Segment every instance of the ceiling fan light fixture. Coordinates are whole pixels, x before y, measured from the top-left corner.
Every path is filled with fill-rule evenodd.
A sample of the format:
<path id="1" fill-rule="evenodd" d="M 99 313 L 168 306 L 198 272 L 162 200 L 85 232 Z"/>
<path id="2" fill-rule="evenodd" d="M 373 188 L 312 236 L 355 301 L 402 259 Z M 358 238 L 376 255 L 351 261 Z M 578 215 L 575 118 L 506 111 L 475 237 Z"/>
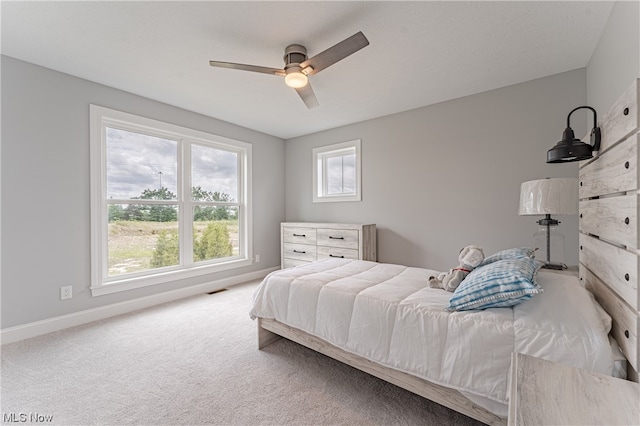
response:
<path id="1" fill-rule="evenodd" d="M 294 89 L 309 109 L 317 107 L 318 103 L 310 83 L 308 76 L 314 75 L 326 68 L 342 60 L 369 45 L 369 41 L 361 31 L 345 39 L 311 58 L 307 58 L 307 50 L 303 45 L 293 44 L 286 47 L 283 59 L 285 64 L 283 69 L 235 63 L 209 60 L 210 66 L 255 72 L 280 76 L 284 76 L 286 85 Z"/>
<path id="2" fill-rule="evenodd" d="M 287 86 L 294 88 L 302 88 L 308 84 L 308 77 L 301 71 L 300 67 L 294 67 L 287 69 L 287 72 L 285 76 L 285 82 Z"/>

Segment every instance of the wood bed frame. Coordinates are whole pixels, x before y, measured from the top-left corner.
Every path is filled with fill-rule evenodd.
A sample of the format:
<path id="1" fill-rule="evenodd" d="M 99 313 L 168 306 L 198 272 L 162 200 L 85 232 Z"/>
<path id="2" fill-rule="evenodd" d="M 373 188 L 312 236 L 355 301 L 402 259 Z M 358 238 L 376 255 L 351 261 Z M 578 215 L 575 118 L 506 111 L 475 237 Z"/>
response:
<path id="1" fill-rule="evenodd" d="M 432 383 L 423 379 L 380 365 L 363 357 L 343 350 L 321 339 L 272 319 L 258 318 L 258 345 L 260 349 L 283 337 L 379 378 L 444 406 L 491 425 L 506 425 L 506 419 L 501 418 L 476 405 L 456 390 Z"/>
<path id="2" fill-rule="evenodd" d="M 637 338 L 640 322 L 638 283 L 640 230 L 638 208 L 640 177 L 638 173 L 640 135 L 639 122 L 640 79 L 637 79 L 612 107 L 601 124 L 602 140 L 599 155 L 592 160 L 581 162 L 579 175 L 580 245 L 579 277 L 583 284 L 595 295 L 596 299 L 611 316 L 613 321 L 611 334 L 618 343 L 629 363 L 628 376 L 637 383 L 640 357 Z M 380 365 L 365 358 L 340 349 L 321 339 L 272 319 L 258 318 L 258 344 L 259 350 L 283 337 L 300 344 L 461 413 L 490 425 L 504 425 L 508 420 L 500 417 L 473 403 L 458 391 Z"/>

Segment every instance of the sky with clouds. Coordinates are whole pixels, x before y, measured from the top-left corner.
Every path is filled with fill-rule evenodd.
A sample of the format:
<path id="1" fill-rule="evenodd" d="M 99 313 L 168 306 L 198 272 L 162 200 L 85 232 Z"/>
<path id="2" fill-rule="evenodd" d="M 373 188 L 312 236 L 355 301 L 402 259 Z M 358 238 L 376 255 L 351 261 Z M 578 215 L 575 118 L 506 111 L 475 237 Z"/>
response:
<path id="1" fill-rule="evenodd" d="M 177 141 L 111 128 L 107 128 L 107 198 L 118 199 L 130 199 L 140 196 L 145 189 L 158 189 L 163 186 L 177 196 L 178 156 L 179 145 Z M 232 200 L 238 200 L 238 154 L 207 146 L 192 144 L 192 175 L 192 186 L 200 186 L 204 190 L 213 192 L 217 191 L 229 194 Z"/>
<path id="2" fill-rule="evenodd" d="M 342 194 L 351 194 L 356 192 L 356 158 L 355 154 L 345 154 L 347 155 L 336 156 L 327 158 L 327 193 L 331 195 Z"/>

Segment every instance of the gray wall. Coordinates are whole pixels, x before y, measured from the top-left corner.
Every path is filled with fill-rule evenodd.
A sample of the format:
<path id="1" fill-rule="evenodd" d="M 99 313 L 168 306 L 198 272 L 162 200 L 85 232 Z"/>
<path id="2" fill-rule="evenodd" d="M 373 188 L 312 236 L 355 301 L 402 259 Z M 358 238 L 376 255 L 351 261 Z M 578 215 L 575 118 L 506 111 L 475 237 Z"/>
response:
<path id="1" fill-rule="evenodd" d="M 274 137 L 27 63 L 2 56 L 1 70 L 2 116 L 2 213 L 2 312 L 1 321 L 4 328 L 145 296 L 279 265 L 279 224 L 284 218 L 284 140 Z M 91 103 L 251 143 L 253 148 L 254 253 L 261 255 L 261 262 L 245 268 L 111 295 L 92 297 L 90 291 L 89 111 Z M 59 301 L 59 287 L 73 285 L 72 300 Z"/>
<path id="2" fill-rule="evenodd" d="M 590 62 L 585 68 L 390 116 L 293 139 L 286 142 L 286 218 L 290 221 L 322 221 L 376 223 L 378 227 L 378 252 L 380 261 L 430 267 L 444 270 L 456 264 L 458 249 L 472 243 L 484 246 L 486 254 L 507 247 L 531 244 L 531 236 L 536 231 L 535 217 L 517 216 L 519 185 L 522 181 L 546 177 L 577 177 L 577 164 L 549 165 L 545 163 L 545 152 L 561 138 L 567 114 L 574 108 L 587 103 L 595 108 L 601 118 L 634 78 L 640 77 L 640 4 L 636 2 L 617 2 Z M 311 148 L 361 137 L 363 146 L 363 201 L 359 203 L 313 204 L 311 200 Z M 566 238 L 566 261 L 575 265 L 578 257 L 577 243 L 578 227 L 576 217 L 565 217 L 560 227 Z M 572 127 L 581 138 L 593 124 L 589 112 L 579 111 L 572 116 Z"/>
<path id="3" fill-rule="evenodd" d="M 640 2 L 635 1 L 629 2 L 616 2 L 611 14 L 609 20 L 596 49 L 587 67 L 587 100 L 589 105 L 595 108 L 599 115 L 599 119 L 604 115 L 618 98 L 629 86 L 633 80 L 640 77 Z M 591 117 L 588 122 L 592 126 Z"/>
<path id="4" fill-rule="evenodd" d="M 364 122 L 293 139 L 286 141 L 286 217 L 288 221 L 313 221 L 375 223 L 378 227 L 378 261 L 445 270 L 456 265 L 459 250 L 470 243 L 482 246 L 487 254 L 509 247 L 531 246 L 538 216 L 518 216 L 519 190 L 523 181 L 548 177 L 577 177 L 576 163 L 557 165 L 546 164 L 546 152 L 561 138 L 567 112 L 586 101 L 586 72 L 581 69 Z M 311 152 L 313 147 L 362 138 L 362 202 L 312 204 L 311 183 Z M 560 227 L 566 238 L 566 260 L 571 264 L 577 264 L 577 217 L 565 217 Z M 573 124 L 577 134 L 586 133 L 586 119 L 578 117 Z"/>

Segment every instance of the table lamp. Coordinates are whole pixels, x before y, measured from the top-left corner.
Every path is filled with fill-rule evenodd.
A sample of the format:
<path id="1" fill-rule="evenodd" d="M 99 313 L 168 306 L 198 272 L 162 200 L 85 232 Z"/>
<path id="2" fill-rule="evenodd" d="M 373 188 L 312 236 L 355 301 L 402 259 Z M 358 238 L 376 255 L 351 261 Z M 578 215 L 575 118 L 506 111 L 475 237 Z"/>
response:
<path id="1" fill-rule="evenodd" d="M 537 180 L 528 181 L 521 184 L 519 215 L 544 215 L 545 217 L 537 222 L 540 226 L 538 231 L 534 234 L 534 249 L 536 249 L 536 257 L 544 262 L 543 268 L 562 270 L 568 268 L 564 262 L 564 236 L 558 229 L 559 221 L 551 217 L 551 215 L 573 215 L 578 213 L 578 182 L 576 178 L 548 178 Z"/>

